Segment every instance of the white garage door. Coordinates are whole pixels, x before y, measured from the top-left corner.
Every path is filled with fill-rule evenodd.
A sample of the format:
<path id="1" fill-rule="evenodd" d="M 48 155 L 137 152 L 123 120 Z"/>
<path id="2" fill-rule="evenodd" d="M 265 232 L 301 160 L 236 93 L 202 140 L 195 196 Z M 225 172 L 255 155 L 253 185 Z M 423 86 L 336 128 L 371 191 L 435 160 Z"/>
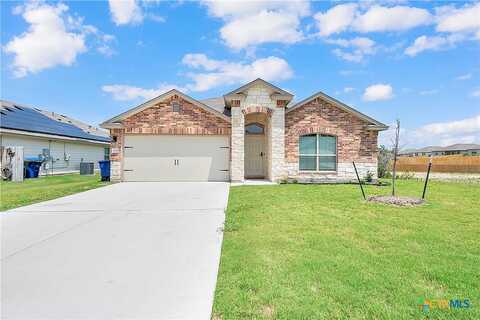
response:
<path id="1" fill-rule="evenodd" d="M 229 136 L 186 136 L 164 135 L 125 135 L 124 176 L 124 181 L 229 181 Z"/>

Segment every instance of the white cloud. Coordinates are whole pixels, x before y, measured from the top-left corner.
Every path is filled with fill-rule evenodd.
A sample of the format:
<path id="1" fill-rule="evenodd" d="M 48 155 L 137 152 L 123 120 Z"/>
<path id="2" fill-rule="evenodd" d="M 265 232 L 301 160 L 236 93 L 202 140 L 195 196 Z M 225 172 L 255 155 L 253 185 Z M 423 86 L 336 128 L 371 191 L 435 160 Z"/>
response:
<path id="1" fill-rule="evenodd" d="M 400 142 L 401 148 L 419 147 L 423 147 L 431 145 L 436 145 L 445 146 L 457 143 L 480 143 L 480 115 L 475 115 L 477 116 L 460 120 L 432 123 L 413 129 L 401 129 Z M 390 145 L 391 137 L 393 137 L 393 130 L 389 129 L 380 136 L 380 144 Z"/>
<path id="2" fill-rule="evenodd" d="M 413 57 L 420 53 L 424 51 L 431 50 L 435 51 L 444 50 L 455 47 L 457 43 L 464 40 L 464 36 L 460 34 L 453 34 L 446 36 L 426 36 L 424 35 L 417 38 L 412 45 L 406 48 L 404 52 L 405 54 Z"/>
<path id="3" fill-rule="evenodd" d="M 288 44 L 295 43 L 303 39 L 303 33 L 298 29 L 300 22 L 298 16 L 295 14 L 276 12 L 263 11 L 256 14 L 238 19 L 233 20 L 220 29 L 221 36 L 229 47 L 236 49 L 241 49 L 269 42 L 274 42 Z"/>
<path id="4" fill-rule="evenodd" d="M 377 50 L 375 41 L 365 37 L 357 37 L 349 40 L 345 39 L 326 39 L 325 42 L 331 44 L 338 45 L 339 47 L 351 49 L 350 51 L 345 50 L 337 48 L 332 51 L 335 55 L 345 60 L 352 62 L 363 62 L 365 55 L 373 55 Z"/>
<path id="5" fill-rule="evenodd" d="M 405 50 L 406 55 L 414 56 L 423 51 L 430 50 L 438 51 L 455 48 L 458 43 L 469 40 L 480 40 L 480 3 L 470 5 L 466 5 L 460 9 L 453 6 L 444 6 L 436 8 L 436 15 L 435 20 L 437 24 L 436 31 L 448 34 L 429 36 L 424 35 L 417 38 L 412 45 Z"/>
<path id="6" fill-rule="evenodd" d="M 124 101 L 140 99 L 148 100 L 172 89 L 176 89 L 183 92 L 194 91 L 206 91 L 215 87 L 248 82 L 257 78 L 262 78 L 267 81 L 278 81 L 288 79 L 293 76 L 293 72 L 288 64 L 285 60 L 273 56 L 256 60 L 250 63 L 243 63 L 209 59 L 205 54 L 187 54 L 182 58 L 182 63 L 193 71 L 186 74 L 193 82 L 183 87 L 175 85 L 164 83 L 155 88 L 145 88 L 121 84 L 111 84 L 102 86 L 102 91 L 111 94 L 114 100 Z"/>
<path id="7" fill-rule="evenodd" d="M 478 88 L 474 89 L 471 93 L 471 96 L 474 97 L 480 97 L 480 88 Z"/>
<path id="8" fill-rule="evenodd" d="M 466 73 L 468 74 L 464 74 L 459 76 L 454 79 L 457 80 L 461 80 L 459 81 L 468 80 L 472 78 L 472 74 L 470 73 Z"/>
<path id="9" fill-rule="evenodd" d="M 352 87 L 345 87 L 343 90 L 344 93 L 349 93 L 355 91 L 356 89 Z"/>
<path id="10" fill-rule="evenodd" d="M 272 56 L 265 58 L 258 59 L 250 63 L 232 62 L 220 60 L 214 60 L 209 58 L 203 54 L 186 54 L 181 62 L 188 66 L 199 70 L 196 72 L 191 72 L 186 75 L 194 81 L 186 87 L 193 91 L 205 91 L 221 85 L 227 85 L 239 83 L 244 83 L 255 79 L 256 78 L 261 78 L 267 81 L 279 81 L 288 79 L 293 76 L 293 72 L 286 60 Z"/>
<path id="11" fill-rule="evenodd" d="M 295 43 L 305 38 L 300 27 L 300 18 L 309 14 L 309 2 L 301 0 L 291 1 L 240 1 L 202 1 L 202 4 L 206 6 L 210 15 L 224 20 L 225 24 L 220 30 L 220 35 L 223 40 L 229 47 L 237 50 L 252 47 L 265 43 L 279 43 L 290 44 Z"/>
<path id="12" fill-rule="evenodd" d="M 355 14 L 358 7 L 356 4 L 350 3 L 352 4 L 341 4 L 334 7 L 326 11 L 325 13 L 319 12 L 314 16 L 321 36 L 327 36 L 344 31 L 351 25 L 355 17 Z"/>
<path id="13" fill-rule="evenodd" d="M 125 101 L 141 99 L 144 100 L 149 100 L 154 98 L 170 90 L 175 89 L 184 92 L 189 91 L 185 88 L 174 85 L 168 84 L 160 84 L 157 88 L 149 89 L 138 87 L 120 84 L 114 84 L 110 85 L 103 85 L 101 90 L 112 95 L 113 99 L 120 101 Z"/>
<path id="14" fill-rule="evenodd" d="M 270 1 L 266 0 L 254 1 L 234 0 L 226 1 L 221 1 L 201 0 L 202 4 L 206 6 L 210 15 L 227 20 L 236 17 L 247 16 L 262 11 L 283 11 L 295 13 L 301 16 L 307 16 L 310 12 L 310 8 L 309 1 L 302 0 L 282 1 Z"/>
<path id="15" fill-rule="evenodd" d="M 389 7 L 376 5 L 370 6 L 352 4 L 340 4 L 328 10 L 324 13 L 320 12 L 313 16 L 316 20 L 319 31 L 319 35 L 326 36 L 345 31 L 355 31 L 363 33 L 374 32 L 399 31 L 405 31 L 420 26 L 429 24 L 433 21 L 433 17 L 427 10 L 419 8 L 406 6 L 397 6 Z"/>
<path id="16" fill-rule="evenodd" d="M 469 4 L 459 9 L 451 6 L 447 6 L 441 7 L 437 9 L 437 23 L 436 30 L 440 32 L 448 32 L 452 33 L 461 32 L 480 32 L 480 3 L 476 3 L 471 5 Z"/>
<path id="17" fill-rule="evenodd" d="M 376 84 L 370 86 L 366 88 L 363 95 L 363 99 L 366 101 L 373 101 L 388 100 L 392 98 L 393 98 L 393 89 L 391 85 L 387 84 Z"/>
<path id="18" fill-rule="evenodd" d="M 358 16 L 352 24 L 354 30 L 361 32 L 372 32 L 395 31 L 405 31 L 413 28 L 431 23 L 432 19 L 431 15 L 427 10 L 419 8 L 405 6 L 385 7 L 376 5 L 369 8 L 365 13 Z"/>
<path id="19" fill-rule="evenodd" d="M 183 64 L 195 69 L 203 69 L 207 71 L 211 71 L 216 70 L 228 64 L 226 61 L 209 59 L 205 54 L 194 54 L 190 53 L 185 55 L 182 60 Z"/>
<path id="20" fill-rule="evenodd" d="M 480 143 L 480 114 L 471 118 L 455 121 L 434 123 L 426 125 L 414 130 L 410 135 L 410 140 L 415 143 L 432 144 L 443 145 L 441 146 L 450 145 L 456 143 Z"/>
<path id="21" fill-rule="evenodd" d="M 434 123 L 426 125 L 418 129 L 417 128 L 417 132 L 424 134 L 440 135 L 453 134 L 467 134 L 476 133 L 480 135 L 480 115 L 477 116 L 457 121 L 447 122 Z"/>
<path id="22" fill-rule="evenodd" d="M 139 4 L 137 0 L 109 0 L 109 7 L 113 22 L 117 25 L 138 24 L 142 22 L 144 18 L 143 11 Z"/>
<path id="23" fill-rule="evenodd" d="M 28 30 L 20 35 L 15 37 L 4 46 L 5 53 L 14 54 L 13 67 L 13 72 L 15 77 L 23 77 L 30 73 L 37 73 L 45 69 L 51 68 L 58 65 L 70 66 L 75 62 L 78 55 L 88 50 L 86 42 L 87 36 L 92 36 L 96 38 L 96 43 L 99 51 L 102 46 L 105 53 L 114 36 L 104 34 L 94 27 L 90 25 L 83 24 L 83 18 L 79 17 L 73 17 L 66 14 L 69 8 L 64 4 L 49 5 L 41 2 L 32 2 L 25 5 L 17 6 L 14 11 L 15 14 L 21 14 L 24 19 L 29 25 Z"/>

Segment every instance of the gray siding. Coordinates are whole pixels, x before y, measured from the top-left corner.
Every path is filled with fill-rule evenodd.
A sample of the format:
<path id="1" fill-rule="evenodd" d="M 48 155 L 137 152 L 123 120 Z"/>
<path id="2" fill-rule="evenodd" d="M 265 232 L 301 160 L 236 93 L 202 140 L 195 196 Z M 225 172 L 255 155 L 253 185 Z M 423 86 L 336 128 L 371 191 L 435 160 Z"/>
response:
<path id="1" fill-rule="evenodd" d="M 104 150 L 108 145 L 88 143 L 39 137 L 27 136 L 1 133 L 0 138 L 2 146 L 24 146 L 24 157 L 36 157 L 41 154 L 43 149 L 50 149 L 50 154 L 54 162 L 49 162 L 46 167 L 42 166 L 41 174 L 55 174 L 73 172 L 79 172 L 80 162 L 94 162 L 97 170 L 99 160 L 104 160 Z M 66 155 L 70 155 L 70 159 L 66 160 Z"/>

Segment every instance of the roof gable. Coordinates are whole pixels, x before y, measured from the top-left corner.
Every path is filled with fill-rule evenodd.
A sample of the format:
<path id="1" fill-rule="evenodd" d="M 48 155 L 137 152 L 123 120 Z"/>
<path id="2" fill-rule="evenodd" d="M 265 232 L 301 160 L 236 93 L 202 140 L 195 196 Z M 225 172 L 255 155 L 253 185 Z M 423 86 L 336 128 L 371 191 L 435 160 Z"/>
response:
<path id="1" fill-rule="evenodd" d="M 224 97 L 243 93 L 249 89 L 250 88 L 258 84 L 261 84 L 267 87 L 273 91 L 277 94 L 286 96 L 292 98 L 293 96 L 292 94 L 268 82 L 260 78 L 258 78 L 254 80 L 230 92 L 224 95 Z"/>
<path id="2" fill-rule="evenodd" d="M 161 102 L 175 95 L 177 95 L 183 99 L 202 109 L 215 115 L 229 122 L 230 122 L 230 118 L 224 114 L 201 102 L 187 95 L 176 89 L 173 89 L 156 97 L 138 106 L 124 112 L 102 123 L 100 127 L 107 128 L 111 128 L 118 127 L 119 123 L 123 120 L 148 108 L 152 107 Z"/>
<path id="3" fill-rule="evenodd" d="M 331 97 L 320 91 L 313 95 L 295 104 L 287 109 L 286 112 L 287 113 L 299 108 L 315 99 L 319 98 L 330 103 L 335 106 L 365 121 L 370 123 L 373 129 L 384 130 L 388 129 L 388 126 L 368 116 L 345 104 Z"/>

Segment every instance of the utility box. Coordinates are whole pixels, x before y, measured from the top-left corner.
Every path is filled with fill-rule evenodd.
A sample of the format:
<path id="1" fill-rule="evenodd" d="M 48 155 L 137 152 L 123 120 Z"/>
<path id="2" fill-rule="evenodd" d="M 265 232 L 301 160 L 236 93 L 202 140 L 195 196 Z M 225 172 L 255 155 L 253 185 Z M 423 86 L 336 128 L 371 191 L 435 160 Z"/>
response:
<path id="1" fill-rule="evenodd" d="M 80 175 L 93 175 L 94 173 L 94 163 L 92 162 L 81 162 L 80 165 Z"/>
<path id="2" fill-rule="evenodd" d="M 1 174 L 3 179 L 10 180 L 16 182 L 22 182 L 24 177 L 24 150 L 23 146 L 8 146 L 6 147 L 2 147 L 0 153 Z"/>

